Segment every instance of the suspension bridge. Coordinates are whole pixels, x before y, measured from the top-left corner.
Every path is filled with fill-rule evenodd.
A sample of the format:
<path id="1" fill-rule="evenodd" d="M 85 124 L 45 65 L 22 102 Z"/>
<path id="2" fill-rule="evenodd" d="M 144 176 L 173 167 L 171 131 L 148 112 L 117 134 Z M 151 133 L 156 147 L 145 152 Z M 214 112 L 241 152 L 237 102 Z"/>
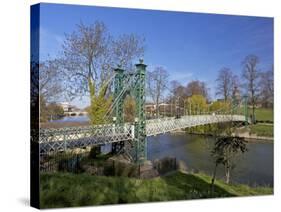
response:
<path id="1" fill-rule="evenodd" d="M 105 117 L 107 120 L 109 116 L 113 120 L 112 124 L 97 125 L 82 127 L 72 127 L 56 129 L 40 129 L 39 144 L 41 154 L 52 152 L 64 151 L 77 148 L 84 148 L 99 145 L 112 144 L 112 151 L 117 152 L 122 151 L 126 153 L 136 162 L 141 162 L 146 160 L 147 156 L 147 137 L 170 132 L 175 130 L 214 123 L 231 122 L 249 122 L 247 112 L 247 100 L 244 100 L 244 115 L 238 114 L 236 108 L 238 107 L 238 103 L 233 103 L 231 112 L 222 114 L 218 113 L 195 115 L 189 115 L 178 117 L 168 117 L 146 120 L 145 113 L 145 82 L 146 66 L 141 59 L 140 63 L 136 65 L 136 73 L 127 73 L 119 67 L 116 69 L 113 77 L 114 81 L 114 100 Z M 136 102 L 135 115 L 135 123 L 124 123 L 124 100 L 127 95 L 133 96 Z"/>

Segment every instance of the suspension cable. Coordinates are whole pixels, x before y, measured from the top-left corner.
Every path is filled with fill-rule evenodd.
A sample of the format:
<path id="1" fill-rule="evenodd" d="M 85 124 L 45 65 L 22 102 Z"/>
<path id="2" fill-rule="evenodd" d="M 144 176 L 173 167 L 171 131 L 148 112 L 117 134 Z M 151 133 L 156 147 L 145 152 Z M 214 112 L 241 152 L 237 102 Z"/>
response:
<path id="1" fill-rule="evenodd" d="M 104 118 L 107 118 L 109 115 L 113 110 L 118 102 L 123 96 L 126 91 L 127 91 L 129 86 L 131 86 L 133 80 L 132 79 L 134 75 L 127 75 L 130 76 L 126 78 L 127 82 L 126 82 L 124 87 L 123 88 L 114 100 L 114 101 L 111 105 L 110 107 L 105 114 Z"/>

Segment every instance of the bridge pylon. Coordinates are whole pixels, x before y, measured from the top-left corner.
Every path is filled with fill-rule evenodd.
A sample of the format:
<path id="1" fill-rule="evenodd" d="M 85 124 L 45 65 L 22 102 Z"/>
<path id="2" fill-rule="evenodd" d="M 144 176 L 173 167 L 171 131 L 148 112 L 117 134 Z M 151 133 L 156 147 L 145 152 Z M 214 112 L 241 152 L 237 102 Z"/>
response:
<path id="1" fill-rule="evenodd" d="M 136 66 L 136 71 L 133 75 L 132 73 L 126 74 L 124 70 L 120 66 L 115 69 L 114 90 L 114 97 L 116 104 L 114 108 L 114 125 L 119 126 L 124 125 L 124 102 L 126 95 L 130 94 L 134 97 L 136 105 L 135 112 L 134 128 L 133 132 L 134 136 L 130 146 L 127 142 L 124 146 L 124 142 L 114 143 L 112 145 L 112 152 L 118 152 L 124 148 L 125 152 L 129 154 L 132 160 L 138 163 L 141 163 L 147 159 L 147 152 L 146 129 L 145 106 L 145 86 L 146 66 L 141 59 L 140 62 L 134 66 Z"/>
<path id="2" fill-rule="evenodd" d="M 146 66 L 147 65 L 143 64 L 143 60 L 139 60 L 141 61 L 136 65 L 136 83 L 134 87 L 134 94 L 136 103 L 135 116 L 135 143 L 134 141 L 135 147 L 135 161 L 139 163 L 140 163 L 144 162 L 147 158 L 147 146 L 146 129 L 146 125 L 145 104 L 145 87 L 146 79 L 145 81 L 146 75 Z"/>
<path id="3" fill-rule="evenodd" d="M 114 99 L 117 99 L 119 95 L 122 91 L 124 88 L 124 82 L 125 76 L 123 68 L 122 70 L 120 65 L 119 67 L 114 70 L 115 71 L 114 86 Z M 115 107 L 113 120 L 114 124 L 120 126 L 120 125 L 124 125 L 124 98 L 119 98 Z M 112 152 L 115 153 L 119 152 L 124 146 L 124 142 L 121 142 L 117 143 L 113 143 L 112 146 Z"/>

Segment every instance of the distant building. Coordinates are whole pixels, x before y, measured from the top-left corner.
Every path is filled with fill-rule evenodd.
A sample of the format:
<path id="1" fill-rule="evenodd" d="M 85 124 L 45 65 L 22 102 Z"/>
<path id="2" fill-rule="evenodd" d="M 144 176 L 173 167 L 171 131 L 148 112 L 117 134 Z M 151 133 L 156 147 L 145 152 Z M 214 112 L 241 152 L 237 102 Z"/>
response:
<path id="1" fill-rule="evenodd" d="M 75 107 L 69 104 L 71 103 L 68 102 L 63 102 L 58 104 L 63 108 L 64 112 L 72 112 L 73 111 Z"/>
<path id="2" fill-rule="evenodd" d="M 147 103 L 145 106 L 145 110 L 147 115 L 150 116 L 156 116 L 156 104 L 152 103 Z M 159 103 L 158 108 L 159 106 L 159 111 L 160 115 L 164 113 L 172 112 L 171 111 L 171 104 L 165 103 L 161 102 L 163 103 Z"/>

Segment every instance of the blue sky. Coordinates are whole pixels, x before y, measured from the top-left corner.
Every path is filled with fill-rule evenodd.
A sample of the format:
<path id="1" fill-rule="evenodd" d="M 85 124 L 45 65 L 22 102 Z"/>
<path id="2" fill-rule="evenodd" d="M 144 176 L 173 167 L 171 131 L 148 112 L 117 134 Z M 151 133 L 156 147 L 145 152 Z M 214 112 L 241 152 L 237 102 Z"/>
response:
<path id="1" fill-rule="evenodd" d="M 86 6 L 51 4 L 41 4 L 40 17 L 40 61 L 60 55 L 59 54 L 65 33 L 70 33 L 74 30 L 77 24 L 81 21 L 85 24 L 90 24 L 97 20 L 103 21 L 112 35 L 116 36 L 126 33 L 135 33 L 145 37 L 146 41 L 146 48 L 144 56 L 144 61 L 148 65 L 148 69 L 153 69 L 153 67 L 160 65 L 166 68 L 170 76 L 170 80 L 178 80 L 184 85 L 193 80 L 198 80 L 205 81 L 210 89 L 211 97 L 215 99 L 215 81 L 219 69 L 223 67 L 228 67 L 235 73 L 240 76 L 242 71 L 241 62 L 248 54 L 254 54 L 260 57 L 260 70 L 268 70 L 273 63 L 273 19 L 262 17 L 236 16 L 181 12 L 111 8 Z M 88 103 L 87 98 L 73 100 L 75 104 L 80 107 L 85 107 Z"/>

